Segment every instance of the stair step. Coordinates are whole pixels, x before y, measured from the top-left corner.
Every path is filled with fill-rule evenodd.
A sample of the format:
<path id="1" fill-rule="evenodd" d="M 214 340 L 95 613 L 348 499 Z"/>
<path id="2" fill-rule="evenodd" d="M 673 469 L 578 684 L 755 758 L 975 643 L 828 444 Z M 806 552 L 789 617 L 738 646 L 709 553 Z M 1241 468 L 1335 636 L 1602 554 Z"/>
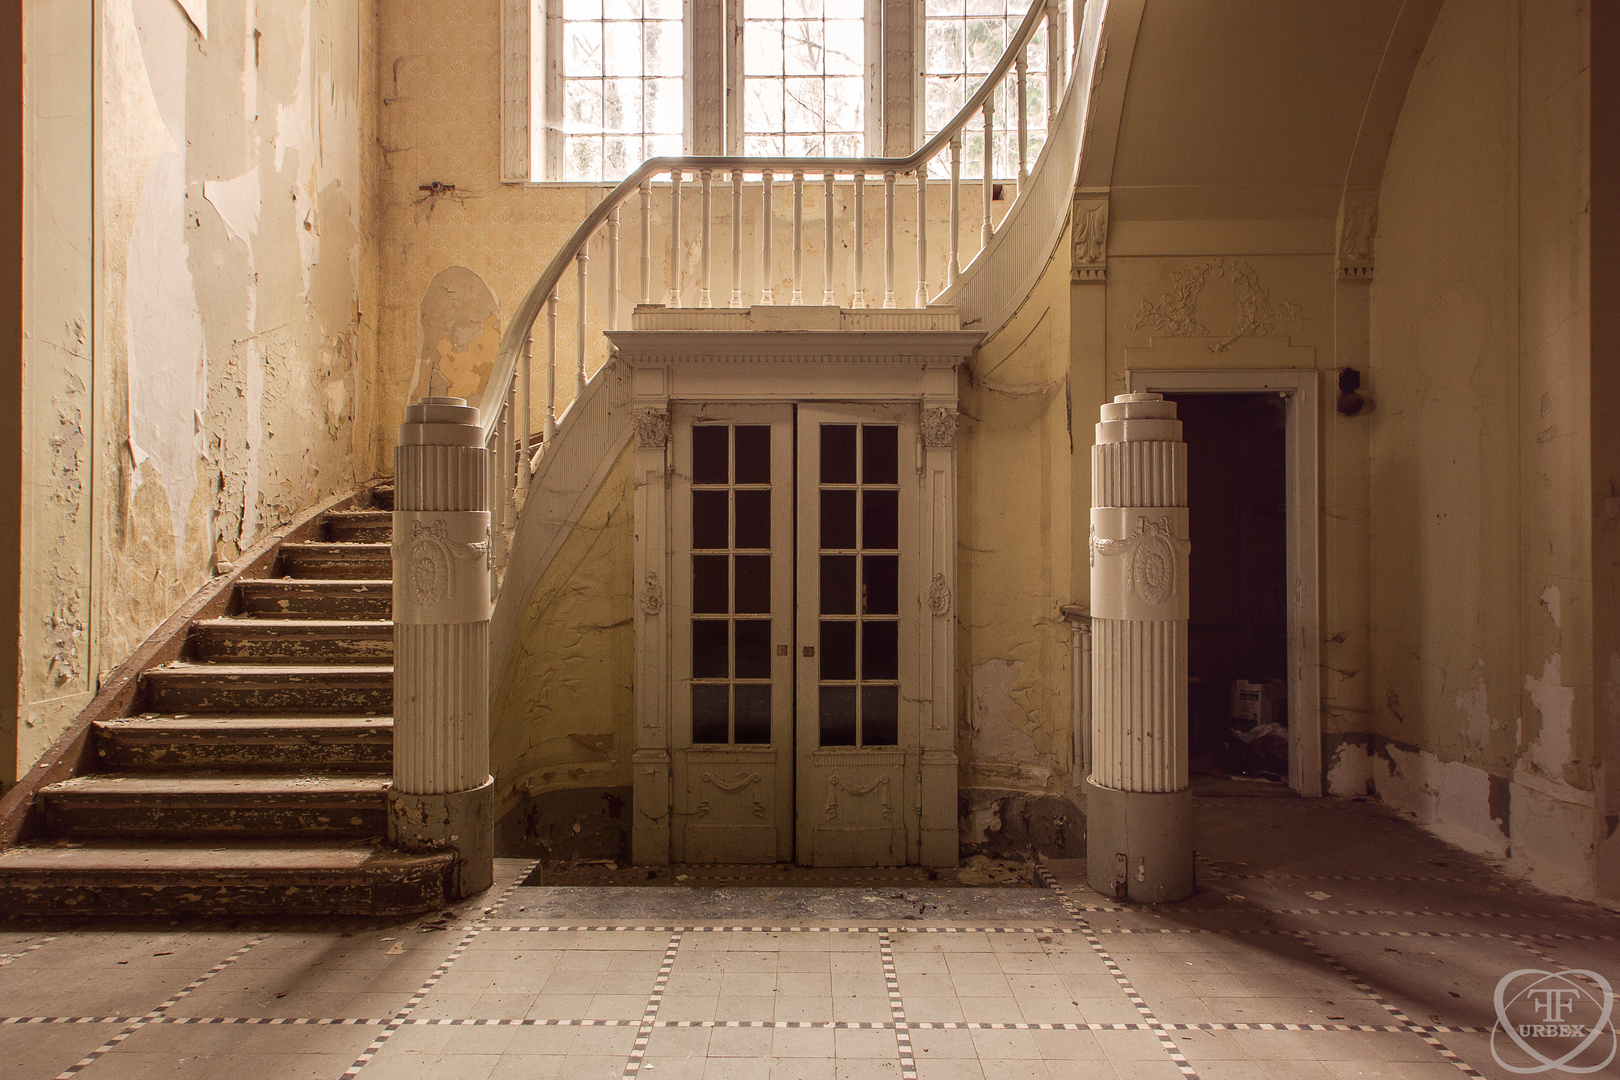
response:
<path id="1" fill-rule="evenodd" d="M 333 542 L 354 541 L 370 542 L 375 541 L 387 542 L 391 540 L 393 527 L 393 517 L 391 512 L 382 510 L 359 510 L 355 511 L 333 511 L 324 516 L 325 534 Z"/>
<path id="2" fill-rule="evenodd" d="M 390 512 L 394 509 L 395 493 L 394 484 L 384 484 L 372 488 L 370 494 L 372 507 Z"/>
<path id="3" fill-rule="evenodd" d="M 260 663 L 322 661 L 330 663 L 391 662 L 393 655 L 393 622 L 382 620 L 244 618 L 226 617 L 195 622 L 190 631 L 198 659 Z"/>
<path id="4" fill-rule="evenodd" d="M 47 834 L 58 838 L 104 835 L 225 836 L 380 837 L 386 830 L 384 794 L 392 780 L 388 774 L 332 776 L 188 772 L 160 774 L 89 774 L 44 787 L 40 792 Z"/>
<path id="5" fill-rule="evenodd" d="M 384 715 L 392 710 L 393 665 L 332 664 L 324 665 L 242 664 L 174 662 L 151 670 L 142 675 L 147 709 L 165 713 L 241 713 L 263 715 L 334 713 L 350 715 Z"/>
<path id="6" fill-rule="evenodd" d="M 280 545 L 278 559 L 283 575 L 298 578 L 347 579 L 367 579 L 392 578 L 392 552 L 390 543 L 368 543 L 290 542 Z"/>
<path id="7" fill-rule="evenodd" d="M 392 583 L 388 576 L 372 579 L 257 579 L 238 582 L 237 596 L 243 616 L 266 616 L 309 619 L 328 618 L 343 619 L 390 618 L 392 607 Z"/>
<path id="8" fill-rule="evenodd" d="M 21 914 L 149 915 L 158 914 L 303 915 L 307 914 L 404 915 L 441 907 L 448 902 L 445 885 L 454 857 L 449 854 L 411 855 L 364 843 L 322 845 L 272 842 L 165 842 L 160 846 L 116 842 L 39 844 L 0 851 L 0 911 Z"/>
<path id="9" fill-rule="evenodd" d="M 313 717 L 147 716 L 96 722 L 95 726 L 97 759 L 101 768 L 115 772 L 188 768 L 266 771 L 274 769 L 328 770 L 337 769 L 387 770 L 391 765 L 393 725 L 391 717 Z"/>

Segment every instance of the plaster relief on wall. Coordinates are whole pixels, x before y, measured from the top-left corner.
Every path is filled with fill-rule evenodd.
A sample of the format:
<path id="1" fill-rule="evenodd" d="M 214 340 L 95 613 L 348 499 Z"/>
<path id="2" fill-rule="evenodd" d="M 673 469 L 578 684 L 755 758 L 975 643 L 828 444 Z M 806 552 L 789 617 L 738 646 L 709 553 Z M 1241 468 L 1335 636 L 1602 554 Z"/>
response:
<path id="1" fill-rule="evenodd" d="M 893 817 L 893 808 L 890 792 L 890 775 L 885 773 L 864 786 L 842 781 L 838 774 L 829 775 L 827 783 L 826 816 L 828 820 L 836 820 L 840 813 L 837 796 L 840 787 L 851 796 L 860 797 L 870 794 L 875 791 L 881 791 L 881 814 L 886 820 Z"/>
<path id="2" fill-rule="evenodd" d="M 637 446 L 643 449 L 656 449 L 665 447 L 668 443 L 670 431 L 670 418 L 667 412 L 655 410 L 646 410 L 636 415 L 633 421 Z"/>
<path id="3" fill-rule="evenodd" d="M 491 552 L 491 545 L 486 528 L 486 539 L 479 542 L 455 542 L 447 538 L 446 524 L 442 519 L 429 525 L 414 522 L 409 546 L 409 579 L 417 604 L 424 607 L 455 600 L 452 561 L 484 560 L 487 567 Z"/>
<path id="4" fill-rule="evenodd" d="M 1144 517 L 1138 519 L 1136 534 L 1122 540 L 1099 540 L 1093 525 L 1090 537 L 1090 564 L 1095 567 L 1097 555 L 1122 556 L 1127 560 L 1126 577 L 1127 585 L 1145 604 L 1158 605 L 1175 596 L 1178 586 L 1176 567 L 1178 555 L 1186 552 L 1190 547 L 1189 541 L 1176 537 L 1170 520 L 1167 516 L 1154 523 Z"/>
<path id="5" fill-rule="evenodd" d="M 952 592 L 942 573 L 936 573 L 933 578 L 928 597 L 929 608 L 936 617 L 943 617 L 950 612 L 952 601 Z"/>
<path id="6" fill-rule="evenodd" d="M 1211 337 L 1208 347 L 1211 352 L 1222 352 L 1240 338 L 1273 333 L 1280 330 L 1297 328 L 1304 322 L 1299 304 L 1273 300 L 1260 284 L 1256 270 L 1246 260 L 1217 257 L 1172 273 L 1172 289 L 1156 304 L 1145 298 L 1132 325 L 1133 329 L 1151 328 L 1161 334 L 1173 337 Z M 1237 312 L 1230 330 L 1225 335 L 1216 335 L 1198 320 L 1198 306 L 1205 288 L 1212 278 L 1225 279 L 1236 289 Z"/>
<path id="7" fill-rule="evenodd" d="M 656 616 L 661 610 L 664 600 L 663 590 L 657 572 L 649 572 L 646 576 L 640 599 L 643 612 L 649 617 Z"/>
<path id="8" fill-rule="evenodd" d="M 958 424 L 958 415 L 943 408 L 924 410 L 921 423 L 925 444 L 928 448 L 941 449 L 954 447 Z"/>
<path id="9" fill-rule="evenodd" d="M 1082 193 L 1075 196 L 1072 214 L 1072 276 L 1075 281 L 1103 281 L 1106 274 L 1106 246 L 1109 206 L 1106 198 L 1089 197 Z"/>
<path id="10" fill-rule="evenodd" d="M 700 775 L 703 782 L 711 784 L 726 793 L 733 794 L 742 790 L 749 785 L 759 783 L 762 778 L 760 773 L 739 773 L 732 781 L 726 781 L 709 772 L 705 772 Z"/>
<path id="11" fill-rule="evenodd" d="M 1341 210 L 1338 255 L 1340 276 L 1354 278 L 1370 278 L 1373 270 L 1373 250 L 1378 218 L 1376 195 L 1347 199 Z"/>

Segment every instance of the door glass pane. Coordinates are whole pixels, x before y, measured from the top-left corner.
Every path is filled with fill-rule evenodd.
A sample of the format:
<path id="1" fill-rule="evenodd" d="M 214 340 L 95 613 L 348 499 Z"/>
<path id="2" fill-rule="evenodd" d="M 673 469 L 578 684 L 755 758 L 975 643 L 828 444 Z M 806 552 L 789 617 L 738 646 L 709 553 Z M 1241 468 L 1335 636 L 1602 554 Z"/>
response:
<path id="1" fill-rule="evenodd" d="M 863 613 L 871 615 L 898 615 L 898 555 L 863 555 L 862 560 L 864 595 Z"/>
<path id="2" fill-rule="evenodd" d="M 728 545 L 728 493 L 724 491 L 703 490 L 693 492 L 692 545 L 695 549 L 725 549 Z"/>
<path id="3" fill-rule="evenodd" d="M 898 549 L 898 491 L 878 489 L 862 491 L 862 547 L 866 549 Z"/>
<path id="4" fill-rule="evenodd" d="M 821 484 L 855 483 L 856 479 L 856 435 L 857 429 L 855 425 L 821 425 Z"/>
<path id="5" fill-rule="evenodd" d="M 820 680 L 854 680 L 856 676 L 856 623 L 852 621 L 835 621 L 823 620 L 820 625 Z"/>
<path id="6" fill-rule="evenodd" d="M 735 446 L 736 484 L 770 484 L 770 427 L 762 425 L 739 426 L 734 429 Z"/>
<path id="7" fill-rule="evenodd" d="M 862 745 L 868 746 L 887 745 L 896 745 L 898 741 L 898 685 L 883 686 L 863 685 L 861 689 L 862 705 Z"/>
<path id="8" fill-rule="evenodd" d="M 856 557 L 851 555 L 821 555 L 821 613 L 826 614 L 856 614 Z"/>
<path id="9" fill-rule="evenodd" d="M 740 614 L 749 613 L 770 614 L 770 555 L 735 555 L 735 611 Z"/>
<path id="10" fill-rule="evenodd" d="M 771 686 L 767 684 L 737 684 L 734 689 L 736 714 L 735 721 L 734 741 L 739 744 L 758 744 L 770 742 L 771 712 Z"/>
<path id="11" fill-rule="evenodd" d="M 897 445 L 898 429 L 894 427 L 866 425 L 862 429 L 862 482 L 870 484 L 894 484 L 898 482 L 898 458 Z"/>
<path id="12" fill-rule="evenodd" d="M 820 690 L 820 743 L 824 746 L 850 746 L 855 744 L 856 728 L 856 688 L 852 686 L 822 686 Z"/>
<path id="13" fill-rule="evenodd" d="M 692 621 L 692 652 L 693 664 L 692 677 L 696 679 L 728 678 L 728 620 L 701 619 Z"/>
<path id="14" fill-rule="evenodd" d="M 897 631 L 897 622 L 865 621 L 862 625 L 861 676 L 862 680 L 892 680 L 898 678 Z"/>
<path id="15" fill-rule="evenodd" d="M 770 526 L 771 492 L 767 490 L 739 490 L 734 493 L 736 519 L 734 546 L 738 548 L 767 549 L 771 547 L 771 530 Z"/>
<path id="16" fill-rule="evenodd" d="M 741 679 L 750 678 L 770 679 L 771 675 L 771 625 L 769 620 L 737 620 L 734 625 L 735 645 L 734 677 Z"/>
<path id="17" fill-rule="evenodd" d="M 728 555 L 693 555 L 693 612 L 723 614 L 728 612 Z"/>
<path id="18" fill-rule="evenodd" d="M 699 425 L 693 427 L 693 484 L 725 484 L 729 482 L 729 428 L 723 425 Z"/>
<path id="19" fill-rule="evenodd" d="M 821 531 L 820 546 L 824 549 L 852 549 L 856 547 L 856 491 L 852 489 L 821 490 Z"/>
<path id="20" fill-rule="evenodd" d="M 692 742 L 697 743 L 726 743 L 728 739 L 727 700 L 730 688 L 725 684 L 717 685 L 695 684 L 692 688 Z"/>

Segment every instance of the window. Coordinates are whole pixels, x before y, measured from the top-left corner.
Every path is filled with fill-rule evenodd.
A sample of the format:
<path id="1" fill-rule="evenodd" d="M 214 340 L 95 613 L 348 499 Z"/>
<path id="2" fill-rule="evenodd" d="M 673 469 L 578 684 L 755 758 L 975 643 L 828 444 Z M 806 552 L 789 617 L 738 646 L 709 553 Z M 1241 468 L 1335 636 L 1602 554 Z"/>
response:
<path id="1" fill-rule="evenodd" d="M 744 153 L 751 155 L 811 156 L 860 156 L 864 155 L 864 0 L 744 0 Z"/>
<path id="2" fill-rule="evenodd" d="M 1007 44 L 1029 9 L 1028 0 L 922 0 L 926 5 L 924 15 L 924 69 L 922 73 L 925 139 L 939 132 L 979 86 L 1003 54 Z M 1017 176 L 1017 104 L 1016 78 L 1008 77 L 993 95 L 992 177 L 1009 178 Z M 1026 48 L 1027 125 L 1031 136 L 1030 163 L 1043 143 L 1046 124 L 1046 32 L 1043 25 Z M 963 176 L 984 176 L 984 133 L 981 119 L 969 124 L 963 139 Z"/>
<path id="3" fill-rule="evenodd" d="M 563 55 L 560 81 L 564 100 L 561 179 L 577 181 L 616 181 L 648 157 L 684 153 L 684 42 L 681 0 L 563 0 Z"/>

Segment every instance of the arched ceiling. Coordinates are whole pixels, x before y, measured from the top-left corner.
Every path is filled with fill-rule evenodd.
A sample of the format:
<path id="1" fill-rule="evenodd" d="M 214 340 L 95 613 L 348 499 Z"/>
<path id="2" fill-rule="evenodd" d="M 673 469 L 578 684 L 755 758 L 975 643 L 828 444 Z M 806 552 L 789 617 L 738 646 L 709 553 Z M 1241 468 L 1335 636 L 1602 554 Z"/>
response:
<path id="1" fill-rule="evenodd" d="M 1335 219 L 1345 186 L 1377 185 L 1402 100 L 1441 0 L 1113 0 L 1108 14 L 1124 41 L 1111 42 L 1108 60 L 1127 59 L 1128 74 L 1104 71 L 1116 81 L 1112 104 L 1103 93 L 1090 148 L 1099 152 L 1082 166 L 1081 185 L 1111 188 L 1114 221 Z M 1132 15 L 1141 15 L 1131 43 Z"/>

